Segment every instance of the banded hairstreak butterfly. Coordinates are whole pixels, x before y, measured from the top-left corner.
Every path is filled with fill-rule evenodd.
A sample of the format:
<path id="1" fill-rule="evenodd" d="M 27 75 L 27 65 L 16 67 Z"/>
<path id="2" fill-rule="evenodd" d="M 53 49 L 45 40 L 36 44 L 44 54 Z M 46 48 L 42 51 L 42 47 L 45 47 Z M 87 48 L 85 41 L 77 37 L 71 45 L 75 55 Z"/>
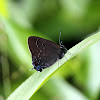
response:
<path id="1" fill-rule="evenodd" d="M 55 62 L 63 57 L 67 51 L 66 47 L 62 44 L 62 41 L 60 41 L 61 33 L 61 28 L 60 30 L 59 41 L 59 45 L 58 45 L 55 43 L 49 40 L 44 39 L 39 37 L 34 36 L 30 36 L 28 39 L 28 43 L 29 49 L 31 53 L 32 59 L 32 65 L 35 67 L 30 70 L 33 70 L 34 69 L 40 72 L 44 69 L 54 64 Z"/>

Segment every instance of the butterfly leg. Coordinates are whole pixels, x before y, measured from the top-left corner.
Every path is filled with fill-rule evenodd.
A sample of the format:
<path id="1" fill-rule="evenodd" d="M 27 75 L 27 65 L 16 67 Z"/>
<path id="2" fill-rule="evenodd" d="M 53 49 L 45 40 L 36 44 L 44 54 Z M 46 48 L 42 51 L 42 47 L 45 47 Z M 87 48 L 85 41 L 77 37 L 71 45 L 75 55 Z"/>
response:
<path id="1" fill-rule="evenodd" d="M 34 66 L 33 68 L 28 71 L 34 70 Z"/>

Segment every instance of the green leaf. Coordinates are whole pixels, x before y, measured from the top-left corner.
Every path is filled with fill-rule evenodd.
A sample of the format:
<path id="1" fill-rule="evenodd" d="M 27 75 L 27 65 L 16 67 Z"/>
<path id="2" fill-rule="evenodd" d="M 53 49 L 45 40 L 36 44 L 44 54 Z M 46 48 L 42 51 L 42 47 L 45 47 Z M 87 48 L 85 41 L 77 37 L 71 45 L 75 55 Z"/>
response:
<path id="1" fill-rule="evenodd" d="M 41 72 L 36 72 L 32 75 L 24 82 L 9 96 L 7 100 L 28 100 L 41 86 L 55 73 L 61 66 L 62 65 L 66 62 L 66 57 L 68 61 L 70 59 L 79 53 L 80 52 L 94 44 L 96 42 L 100 40 L 100 32 L 98 32 L 93 35 L 85 39 L 81 42 L 76 45 L 69 50 L 69 52 L 72 54 L 67 53 L 65 54 L 65 58 L 64 56 L 61 60 L 58 61 L 50 67 L 46 69 L 45 69 Z M 59 67 L 58 65 L 59 62 Z"/>
<path id="2" fill-rule="evenodd" d="M 100 58 L 99 60 L 100 56 L 100 50 L 99 52 L 100 48 L 100 42 L 98 42 L 94 45 L 90 47 L 92 48 L 89 49 L 89 52 L 91 56 L 89 62 L 90 60 L 88 71 L 87 83 L 86 86 L 87 84 L 86 89 L 88 90 L 91 97 L 92 98 L 95 100 L 96 100 L 97 97 L 100 93 L 99 94 L 100 88 Z"/>
<path id="3" fill-rule="evenodd" d="M 48 91 L 49 95 L 57 96 L 55 97 L 60 99 L 58 100 L 88 100 L 88 98 L 80 91 L 73 86 L 67 82 L 66 83 L 66 79 L 65 81 L 62 77 L 54 77 L 52 78 L 45 84 L 43 88 L 47 89 L 45 90 Z M 48 87 L 52 87 L 53 88 L 48 88 Z"/>

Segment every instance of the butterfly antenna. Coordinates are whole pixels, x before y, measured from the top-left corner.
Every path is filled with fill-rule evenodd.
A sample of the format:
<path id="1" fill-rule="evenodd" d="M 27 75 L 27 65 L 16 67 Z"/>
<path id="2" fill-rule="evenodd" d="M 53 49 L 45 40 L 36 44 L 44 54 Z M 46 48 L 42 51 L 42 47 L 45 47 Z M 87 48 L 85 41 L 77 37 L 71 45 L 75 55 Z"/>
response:
<path id="1" fill-rule="evenodd" d="M 61 45 L 61 40 L 60 42 L 61 36 L 61 28 L 59 28 L 59 33 L 60 31 L 59 38 L 59 45 Z"/>

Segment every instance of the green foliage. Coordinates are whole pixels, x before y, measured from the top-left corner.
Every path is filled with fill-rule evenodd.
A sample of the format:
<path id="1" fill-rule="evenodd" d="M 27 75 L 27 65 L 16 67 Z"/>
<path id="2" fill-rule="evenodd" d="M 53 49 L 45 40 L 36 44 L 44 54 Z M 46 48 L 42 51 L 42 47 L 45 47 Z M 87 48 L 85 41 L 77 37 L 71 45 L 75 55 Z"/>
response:
<path id="1" fill-rule="evenodd" d="M 40 72 L 36 72 L 26 80 L 25 82 L 23 82 L 23 84 L 19 86 L 19 88 L 18 89 L 16 89 L 14 93 L 12 93 L 12 95 L 10 97 L 8 97 L 8 100 L 17 100 L 18 98 L 19 100 L 26 100 L 29 99 L 51 77 L 51 75 L 53 75 L 56 70 L 58 70 L 61 65 L 63 65 L 66 62 L 66 59 L 65 58 L 67 58 L 68 60 L 70 59 L 79 53 L 78 53 L 91 46 L 92 45 L 96 42 L 100 40 L 100 32 L 98 32 L 93 35 L 82 41 L 82 42 L 78 43 L 77 45 L 70 49 L 70 50 L 68 50 L 68 53 L 65 55 L 66 56 L 61 59 L 61 60 L 59 60 L 59 67 L 58 67 L 58 62 L 56 62 L 57 63 L 50 67 L 50 68 L 47 68 L 47 69 L 43 70 L 43 72 L 40 73 Z M 13 46 L 14 44 L 13 44 L 13 41 L 17 45 L 17 44 L 20 45 L 22 43 L 21 40 L 20 43 L 14 40 L 18 40 L 16 39 L 17 36 L 13 36 L 13 35 L 16 35 L 14 34 L 14 31 L 13 31 L 14 29 L 9 25 L 10 23 L 7 22 L 8 22 L 3 20 L 3 23 L 5 25 L 5 31 L 9 37 L 10 40 L 11 40 L 11 43 L 12 43 L 12 47 L 14 47 L 14 49 L 18 49 L 16 48 L 17 46 L 15 47 L 15 46 Z M 21 58 L 23 61 L 26 61 L 25 59 L 22 59 L 22 58 L 27 58 L 27 59 L 30 59 L 27 56 L 25 57 L 26 54 L 28 53 L 26 53 L 24 54 L 24 50 L 22 50 L 22 52 L 17 52 L 18 53 L 18 56 L 20 54 L 20 57 L 19 58 Z M 20 48 L 20 49 L 23 48 L 23 46 L 17 47 Z M 21 54 L 23 54 L 22 56 L 24 55 L 24 57 L 21 58 Z M 30 61 L 27 60 L 28 61 L 27 63 L 30 63 Z M 71 54 L 68 54 L 69 52 L 71 52 Z M 14 37 L 16 38 L 14 39 Z M 12 36 L 13 36 L 13 39 Z M 24 97 L 23 96 L 24 95 Z M 20 50 L 21 51 L 21 50 Z M 17 98 L 16 98 L 17 97 Z"/>
<path id="2" fill-rule="evenodd" d="M 99 26 L 100 15 L 99 11 L 100 7 L 100 0 L 93 1 L 83 0 L 85 1 L 73 0 L 62 0 L 57 1 L 51 0 L 52 1 L 46 0 L 44 2 L 41 0 L 10 0 L 6 2 L 2 0 L 0 2 L 0 100 L 4 99 L 11 100 L 29 100 L 27 99 L 34 100 L 50 100 L 54 99 L 58 100 L 87 100 L 91 99 L 94 100 L 98 100 L 100 91 L 100 72 L 99 74 L 100 66 L 99 61 L 100 55 L 99 50 L 100 52 L 100 42 L 98 42 L 100 39 L 100 31 L 92 33 L 97 30 Z M 62 39 L 67 48 L 71 47 L 62 59 L 58 61 L 50 67 L 45 69 L 41 73 L 34 70 L 32 71 L 28 71 L 33 67 L 31 64 L 31 57 L 30 53 L 28 49 L 27 40 L 29 36 L 37 36 L 51 40 L 58 41 L 58 31 L 60 27 L 62 30 Z"/>

